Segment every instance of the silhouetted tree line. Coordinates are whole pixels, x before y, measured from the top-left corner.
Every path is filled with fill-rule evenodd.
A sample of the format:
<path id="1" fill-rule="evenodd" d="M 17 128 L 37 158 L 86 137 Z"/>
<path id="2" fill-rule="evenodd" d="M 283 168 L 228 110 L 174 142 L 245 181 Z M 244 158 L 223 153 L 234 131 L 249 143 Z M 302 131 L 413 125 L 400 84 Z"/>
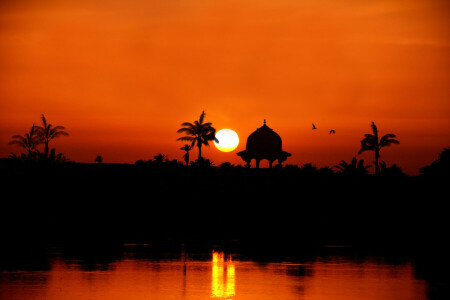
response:
<path id="1" fill-rule="evenodd" d="M 52 161 L 51 139 L 66 135 L 62 126 L 53 127 L 43 121 L 41 128 L 51 128 L 46 131 L 33 126 L 24 136 L 15 136 L 11 144 L 18 145 L 26 151 L 20 158 L 0 159 L 0 180 L 7 191 L 13 191 L 14 197 L 2 199 L 1 240 L 7 247 L 26 249 L 51 245 L 61 245 L 86 249 L 112 249 L 111 245 L 146 242 L 152 245 L 203 245 L 210 250 L 213 245 L 236 245 L 238 251 L 274 253 L 301 252 L 319 245 L 353 245 L 372 249 L 377 248 L 416 252 L 429 251 L 433 253 L 439 249 L 448 249 L 446 238 L 449 221 L 446 208 L 448 193 L 446 186 L 450 172 L 450 147 L 443 149 L 436 160 L 420 170 L 421 176 L 408 176 L 397 166 L 380 161 L 379 150 L 390 144 L 398 144 L 391 141 L 395 136 L 389 134 L 379 139 L 376 127 L 372 124 L 373 134 L 364 136 L 360 150 L 375 152 L 375 165 L 368 165 L 354 157 L 349 161 L 342 160 L 332 167 L 319 168 L 312 164 L 275 166 L 271 169 L 253 169 L 227 162 L 217 165 L 200 155 L 194 162 L 185 156 L 182 162 L 160 153 L 147 160 L 139 160 L 134 164 L 104 163 L 102 156 L 97 156 L 94 163 L 31 164 L 21 162 L 42 159 Z M 210 128 L 198 130 L 204 122 L 204 113 L 199 121 L 185 127 L 184 133 L 193 132 L 191 143 L 180 149 L 187 154 L 195 146 L 201 148 L 214 130 Z M 371 168 L 378 169 L 376 176 L 368 173 Z M 37 150 L 38 145 L 44 145 L 43 153 Z M 206 133 L 206 137 L 197 136 L 197 132 Z M 38 198 L 44 191 L 45 197 Z"/>
<path id="2" fill-rule="evenodd" d="M 25 153 L 18 154 L 10 153 L 9 160 L 27 162 L 40 161 L 61 163 L 71 161 L 61 153 L 56 153 L 55 147 L 50 149 L 50 143 L 53 139 L 68 135 L 64 126 L 54 126 L 48 122 L 42 113 L 40 126 L 33 124 L 28 132 L 23 135 L 14 135 L 8 144 L 17 146 L 25 150 Z M 210 159 L 202 157 L 201 152 L 202 146 L 209 146 L 209 141 L 217 141 L 215 134 L 216 130 L 210 122 L 205 122 L 206 114 L 204 110 L 198 119 L 191 123 L 187 122 L 181 123 L 183 127 L 176 132 L 186 134 L 176 140 L 192 142 L 180 148 L 184 153 L 183 158 L 186 166 L 206 168 L 211 167 L 216 167 L 221 170 L 249 168 L 249 165 L 234 165 L 229 162 L 225 162 L 218 166 Z M 379 138 L 378 129 L 373 121 L 371 127 L 372 133 L 366 135 L 361 141 L 361 148 L 358 155 L 365 151 L 373 151 L 375 158 L 373 164 L 377 175 L 393 177 L 401 177 L 408 176 L 395 164 L 388 166 L 385 161 L 379 161 L 381 149 L 394 144 L 399 144 L 395 134 L 389 133 Z M 345 176 L 356 177 L 369 175 L 369 169 L 373 166 L 364 164 L 364 160 L 359 160 L 354 156 L 350 162 L 342 160 L 331 168 L 330 167 L 318 168 L 311 163 L 307 163 L 301 166 L 289 164 L 284 166 L 278 165 L 274 167 L 300 171 L 303 174 L 315 175 L 332 174 L 336 173 Z M 420 169 L 421 174 L 429 176 L 448 175 L 449 148 L 445 148 L 440 154 L 438 159 L 430 165 Z M 135 165 L 139 167 L 151 166 L 180 168 L 183 164 L 175 159 L 169 160 L 166 155 L 160 153 L 151 159 L 135 161 Z M 195 145 L 198 149 L 198 158 L 191 162 L 189 153 Z M 103 158 L 100 154 L 93 161 L 99 164 L 103 163 Z M 41 145 L 45 146 L 43 153 L 37 148 Z"/>
<path id="3" fill-rule="evenodd" d="M 318 168 L 312 164 L 279 166 L 269 169 L 253 169 L 227 162 L 217 166 L 186 166 L 183 162 L 169 159 L 162 153 L 152 159 L 131 164 L 91 163 L 50 164 L 41 168 L 41 164 L 18 164 L 10 160 L 0 160 L 0 180 L 7 190 L 15 191 L 15 197 L 2 199 L 3 216 L 0 220 L 3 240 L 12 243 L 89 245 L 131 242 L 177 243 L 183 241 L 208 245 L 236 240 L 248 247 L 277 247 L 281 249 L 296 249 L 313 245 L 336 244 L 361 244 L 415 248 L 430 247 L 445 241 L 443 229 L 449 226 L 443 199 L 448 192 L 441 175 L 446 174 L 448 181 L 448 154 L 450 148 L 446 148 L 431 165 L 423 168 L 422 176 L 406 176 L 393 166 L 388 168 L 392 174 L 384 173 L 382 163 L 379 176 L 366 173 L 368 167 L 356 159 L 338 164 L 339 168 Z M 44 198 L 36 198 L 43 187 L 48 187 Z"/>
<path id="4" fill-rule="evenodd" d="M 421 174 L 426 176 L 437 177 L 437 176 L 446 178 L 450 177 L 450 147 L 446 148 L 444 148 L 440 153 L 437 159 L 431 163 L 431 164 L 420 169 Z"/>
<path id="5" fill-rule="evenodd" d="M 65 126 L 54 126 L 48 123 L 44 115 L 42 113 L 41 118 L 42 125 L 40 126 L 33 124 L 31 127 L 29 132 L 22 135 L 16 135 L 12 136 L 12 140 L 8 144 L 17 146 L 24 149 L 27 153 L 22 153 L 18 155 L 14 153 L 10 154 L 9 158 L 18 161 L 26 161 L 30 162 L 34 161 L 53 162 L 57 163 L 70 161 L 65 157 L 63 153 L 56 153 L 55 148 L 50 149 L 49 145 L 52 140 L 60 137 L 69 135 L 65 130 Z M 44 152 L 40 152 L 37 147 L 44 144 Z"/>

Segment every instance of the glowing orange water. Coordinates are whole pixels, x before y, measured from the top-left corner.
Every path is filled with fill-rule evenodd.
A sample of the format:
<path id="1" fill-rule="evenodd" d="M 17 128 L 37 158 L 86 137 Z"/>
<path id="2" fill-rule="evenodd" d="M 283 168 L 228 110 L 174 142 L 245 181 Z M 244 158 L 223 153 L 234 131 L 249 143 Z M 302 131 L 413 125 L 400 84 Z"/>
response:
<path id="1" fill-rule="evenodd" d="M 349 300 L 363 299 L 368 300 L 413 300 L 426 299 L 426 282 L 414 278 L 414 270 L 411 264 L 389 265 L 369 260 L 355 261 L 332 257 L 305 264 L 295 263 L 261 263 L 250 261 L 233 261 L 230 255 L 226 260 L 223 252 L 213 252 L 210 261 L 182 260 L 164 260 L 156 261 L 128 258 L 106 264 L 87 264 L 76 261 L 64 261 L 58 258 L 51 263 L 51 269 L 47 271 L 0 271 L 0 299 L 16 300 L 21 299 L 74 300 L 93 299 L 102 300 L 181 299 L 197 300 L 204 299 L 256 299 L 260 300 L 279 299 L 297 299 L 320 300 L 324 299 Z"/>

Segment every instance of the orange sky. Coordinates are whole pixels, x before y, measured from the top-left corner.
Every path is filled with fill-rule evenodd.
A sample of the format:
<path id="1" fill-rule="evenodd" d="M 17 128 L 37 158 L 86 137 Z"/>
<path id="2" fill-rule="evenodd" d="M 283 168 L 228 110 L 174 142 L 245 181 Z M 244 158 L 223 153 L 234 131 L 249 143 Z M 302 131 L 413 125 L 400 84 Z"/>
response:
<path id="1" fill-rule="evenodd" d="M 217 0 L 129 1 L 109 0 L 52 0 L 30 1 L 22 0 L 0 5 L 0 158 L 20 150 L 7 144 L 13 134 L 24 134 L 43 112 L 51 124 L 66 126 L 70 136 L 54 142 L 53 146 L 76 162 L 92 162 L 99 153 L 108 162 L 134 162 L 139 159 L 148 159 L 159 153 L 181 160 L 183 155 L 176 131 L 182 122 L 196 120 L 203 109 L 216 129 L 232 128 L 240 135 L 241 143 L 235 152 L 221 153 L 213 146 L 202 153 L 217 164 L 225 161 L 244 163 L 235 153 L 244 149 L 247 136 L 266 121 L 268 125 L 282 136 L 284 150 L 293 154 L 285 163 L 301 165 L 310 162 L 318 166 L 333 165 L 343 159 L 349 161 L 357 154 L 363 134 L 370 132 L 370 122 L 375 120 L 381 134 L 395 133 L 402 144 L 381 150 L 381 159 L 390 164 L 396 163 L 410 174 L 417 174 L 419 168 L 432 162 L 443 148 L 450 146 L 450 6 L 447 0 L 400 0 L 396 1 L 324 0 Z M 361 155 L 368 163 L 373 160 L 370 153 Z M 336 129 L 336 135 L 328 136 L 328 129 Z M 313 121 L 319 129 L 311 131 Z"/>

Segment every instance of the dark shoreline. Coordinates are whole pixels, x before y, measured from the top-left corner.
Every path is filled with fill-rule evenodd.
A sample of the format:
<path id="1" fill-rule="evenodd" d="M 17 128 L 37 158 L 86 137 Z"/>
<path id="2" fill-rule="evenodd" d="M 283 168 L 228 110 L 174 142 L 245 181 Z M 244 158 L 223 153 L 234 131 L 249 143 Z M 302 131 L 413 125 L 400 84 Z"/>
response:
<path id="1" fill-rule="evenodd" d="M 246 259 L 262 263 L 281 261 L 310 262 L 320 256 L 338 256 L 360 261 L 370 258 L 392 265 L 413 263 L 415 279 L 426 280 L 428 299 L 447 299 L 449 292 L 448 230 L 450 221 L 446 205 L 448 201 L 448 177 L 436 176 L 349 176 L 321 170 L 304 170 L 293 168 L 256 169 L 187 167 L 177 164 L 130 165 L 126 164 L 21 164 L 2 161 L 0 165 L 0 180 L 3 184 L 4 194 L 13 196 L 2 198 L 0 265 L 0 270 L 50 270 L 52 251 L 57 250 L 65 261 L 79 261 L 90 270 L 102 270 L 131 253 L 134 258 L 155 260 L 180 259 L 183 252 L 195 259 L 199 255 L 210 254 L 213 249 L 238 254 L 238 259 Z M 123 244 L 134 244 L 142 246 L 127 247 Z"/>
<path id="2" fill-rule="evenodd" d="M 295 168 L 249 169 L 244 168 L 186 167 L 178 164 L 144 165 L 118 164 L 92 164 L 70 163 L 50 165 L 36 164 L 32 165 L 2 162 L 0 177 L 6 193 L 12 192 L 12 197 L 2 199 L 2 235 L 6 245 L 12 243 L 53 244 L 57 245 L 145 243 L 163 244 L 171 241 L 195 244 L 227 243 L 237 239 L 243 247 L 277 244 L 280 248 L 290 249 L 328 245 L 350 245 L 354 247 L 397 249 L 440 249 L 446 245 L 446 229 L 450 224 L 445 206 L 447 191 L 447 178 L 431 178 L 420 176 L 350 176 L 319 170 L 308 172 Z"/>

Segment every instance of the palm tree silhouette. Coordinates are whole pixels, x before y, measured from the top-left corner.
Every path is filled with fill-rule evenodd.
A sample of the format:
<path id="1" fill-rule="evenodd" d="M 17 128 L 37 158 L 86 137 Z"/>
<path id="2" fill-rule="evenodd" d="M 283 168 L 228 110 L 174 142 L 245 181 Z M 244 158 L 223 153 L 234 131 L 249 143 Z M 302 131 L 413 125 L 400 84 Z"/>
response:
<path id="1" fill-rule="evenodd" d="M 358 155 L 365 151 L 374 151 L 375 157 L 374 166 L 375 164 L 375 174 L 379 174 L 380 169 L 378 161 L 379 161 L 380 153 L 381 148 L 388 146 L 392 144 L 399 144 L 399 141 L 395 139 L 396 135 L 391 133 L 385 135 L 379 139 L 378 135 L 378 131 L 376 126 L 374 122 L 372 122 L 371 127 L 374 134 L 365 134 L 365 138 L 361 142 L 361 148 L 358 153 Z"/>
<path id="2" fill-rule="evenodd" d="M 364 160 L 361 160 L 357 161 L 356 157 L 353 157 L 351 162 L 350 164 L 343 160 L 337 165 L 334 165 L 334 168 L 338 169 L 341 173 L 349 175 L 357 174 L 362 175 L 364 175 L 368 173 L 367 169 L 373 166 L 369 165 L 364 167 Z"/>
<path id="3" fill-rule="evenodd" d="M 63 131 L 66 128 L 63 126 L 58 126 L 52 127 L 52 124 L 48 124 L 44 115 L 42 113 L 41 117 L 42 123 L 43 126 L 36 126 L 37 132 L 40 138 L 42 143 L 44 143 L 45 147 L 44 152 L 45 158 L 48 158 L 49 152 L 49 143 L 52 139 L 57 138 L 61 136 L 66 136 L 70 135 L 67 132 Z"/>
<path id="4" fill-rule="evenodd" d="M 25 149 L 28 153 L 28 158 L 31 158 L 33 154 L 36 150 L 36 147 L 40 144 L 41 140 L 39 136 L 37 134 L 37 126 L 33 123 L 29 133 L 26 133 L 24 136 L 20 135 L 16 135 L 12 136 L 13 140 L 8 143 L 8 145 L 16 145 Z"/>
<path id="5" fill-rule="evenodd" d="M 191 148 L 196 144 L 199 150 L 198 159 L 199 163 L 202 161 L 201 150 L 202 145 L 209 146 L 209 141 L 213 141 L 219 142 L 215 135 L 216 130 L 215 129 L 210 122 L 204 123 L 205 114 L 204 110 L 198 120 L 194 121 L 194 123 L 186 122 L 182 123 L 183 128 L 179 129 L 176 133 L 184 133 L 187 135 L 176 140 L 179 141 L 186 141 L 191 142 Z"/>
<path id="6" fill-rule="evenodd" d="M 101 164 L 99 163 L 103 163 L 103 157 L 101 155 L 97 155 L 97 156 L 94 161 L 95 162 Z"/>
<path id="7" fill-rule="evenodd" d="M 192 148 L 187 144 L 183 147 L 179 149 L 182 150 L 186 152 L 183 156 L 184 159 L 186 163 L 186 166 L 190 165 L 189 164 L 189 152 Z"/>

